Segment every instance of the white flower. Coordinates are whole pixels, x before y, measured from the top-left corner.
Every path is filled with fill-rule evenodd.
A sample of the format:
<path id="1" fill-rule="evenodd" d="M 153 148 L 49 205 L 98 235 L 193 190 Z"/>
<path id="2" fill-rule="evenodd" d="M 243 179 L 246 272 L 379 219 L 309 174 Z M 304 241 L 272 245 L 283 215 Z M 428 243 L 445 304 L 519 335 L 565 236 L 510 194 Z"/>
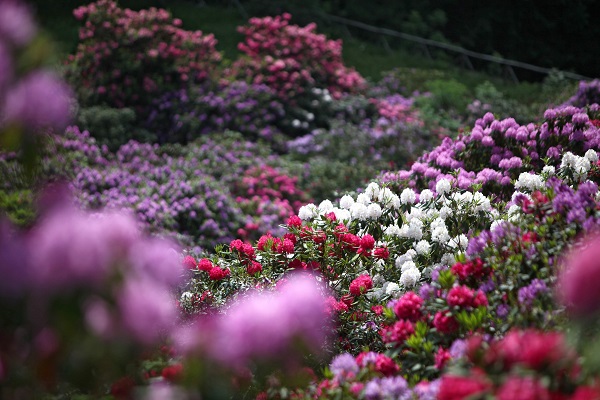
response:
<path id="1" fill-rule="evenodd" d="M 476 204 L 477 205 L 473 208 L 475 212 L 484 211 L 488 211 L 492 209 L 491 203 L 489 199 L 480 192 L 476 192 L 474 195 L 474 200 Z"/>
<path id="2" fill-rule="evenodd" d="M 407 188 L 402 191 L 402 192 L 400 196 L 400 200 L 402 204 L 413 204 L 416 200 L 416 196 L 415 192 L 411 189 Z"/>
<path id="3" fill-rule="evenodd" d="M 414 247 L 417 254 L 424 255 L 429 253 L 431 248 L 431 245 L 425 240 L 420 240 L 420 241 L 416 243 Z"/>
<path id="4" fill-rule="evenodd" d="M 415 262 L 411 259 L 406 261 L 401 265 L 401 267 L 400 268 L 402 272 L 406 271 L 407 269 L 416 268 L 417 268 Z"/>
<path id="5" fill-rule="evenodd" d="M 438 217 L 431 222 L 430 227 L 432 230 L 438 227 L 443 227 L 445 230 L 446 228 L 445 222 L 442 218 Z"/>
<path id="6" fill-rule="evenodd" d="M 595 150 L 591 149 L 590 149 L 585 153 L 584 157 L 593 163 L 597 162 L 599 159 L 599 158 Z"/>
<path id="7" fill-rule="evenodd" d="M 508 210 L 507 212 L 508 216 L 508 219 L 511 221 L 516 221 L 520 218 L 521 212 L 521 207 L 520 207 L 517 205 L 511 205 Z"/>
<path id="8" fill-rule="evenodd" d="M 348 221 L 352 218 L 351 217 L 350 211 L 346 210 L 347 209 L 334 208 L 333 211 L 335 215 L 337 220 L 342 221 Z"/>
<path id="9" fill-rule="evenodd" d="M 448 246 L 454 249 L 466 249 L 466 248 L 468 244 L 468 238 L 463 234 L 451 239 L 448 243 Z"/>
<path id="10" fill-rule="evenodd" d="M 447 265 L 449 266 L 454 264 L 455 262 L 455 258 L 454 254 L 450 253 L 446 253 L 442 256 L 441 260 L 441 264 L 443 265 Z"/>
<path id="11" fill-rule="evenodd" d="M 310 121 L 314 120 L 314 114 L 309 112 L 309 113 L 306 114 L 306 117 L 308 121 Z"/>
<path id="12" fill-rule="evenodd" d="M 350 209 L 351 216 L 353 219 L 357 219 L 363 221 L 367 219 L 368 215 L 368 207 L 364 204 L 357 202 L 358 203 L 354 203 Z"/>
<path id="13" fill-rule="evenodd" d="M 371 198 L 366 193 L 362 193 L 357 196 L 356 202 L 359 203 L 366 205 L 370 204 L 371 202 Z"/>
<path id="14" fill-rule="evenodd" d="M 348 195 L 344 195 L 340 200 L 340 207 L 344 209 L 350 209 L 351 207 L 355 202 L 352 196 Z"/>
<path id="15" fill-rule="evenodd" d="M 447 228 L 444 226 L 436 226 L 438 227 L 434 228 L 431 234 L 431 240 L 435 242 L 442 243 L 447 243 L 450 239 L 450 237 Z"/>
<path id="16" fill-rule="evenodd" d="M 439 180 L 436 184 L 436 191 L 438 195 L 441 195 L 449 192 L 451 188 L 451 182 L 447 179 L 444 178 Z"/>
<path id="17" fill-rule="evenodd" d="M 388 188 L 385 187 L 380 189 L 378 197 L 378 201 L 383 204 L 387 208 L 398 208 L 400 205 L 400 201 L 399 197 Z"/>
<path id="18" fill-rule="evenodd" d="M 330 212 L 333 211 L 334 207 L 331 201 L 326 199 L 327 200 L 324 200 L 319 204 L 318 209 L 321 214 L 325 214 Z"/>
<path id="19" fill-rule="evenodd" d="M 419 195 L 420 202 L 426 202 L 430 201 L 433 197 L 434 196 L 432 191 L 428 189 L 423 189 L 425 190 L 421 191 L 420 196 Z"/>
<path id="20" fill-rule="evenodd" d="M 396 258 L 395 263 L 396 268 L 397 268 L 401 269 L 403 264 L 404 264 L 408 261 L 412 261 L 413 257 L 416 256 L 416 252 L 412 249 L 409 249 L 405 254 L 401 255 Z"/>
<path id="21" fill-rule="evenodd" d="M 297 120 L 299 119 L 294 119 L 292 122 L 292 126 L 295 128 L 297 128 L 301 126 L 301 121 Z"/>
<path id="22" fill-rule="evenodd" d="M 193 295 L 191 292 L 187 291 L 185 292 L 183 292 L 180 298 L 180 302 L 183 303 L 188 303 L 192 300 L 193 296 Z"/>
<path id="23" fill-rule="evenodd" d="M 445 205 L 439 211 L 440 218 L 445 220 L 447 217 L 451 216 L 453 212 L 451 208 Z"/>
<path id="24" fill-rule="evenodd" d="M 419 280 L 421 276 L 421 272 L 416 268 L 412 268 L 410 269 L 405 270 L 407 271 L 402 272 L 400 279 L 400 284 L 405 287 L 411 287 L 415 285 Z"/>
<path id="25" fill-rule="evenodd" d="M 373 199 L 374 198 L 378 198 L 378 197 L 380 190 L 379 186 L 376 182 L 372 182 L 365 188 L 365 194 L 370 197 L 369 198 Z"/>
<path id="26" fill-rule="evenodd" d="M 385 287 L 385 291 L 387 295 L 394 295 L 400 291 L 400 289 L 399 285 L 393 282 L 389 282 Z"/>
<path id="27" fill-rule="evenodd" d="M 400 236 L 401 234 L 401 229 L 396 225 L 390 225 L 386 227 L 384 231 L 384 234 L 394 236 Z"/>
<path id="28" fill-rule="evenodd" d="M 318 215 L 318 210 L 315 204 L 311 203 L 300 207 L 298 215 L 302 220 L 307 221 L 314 218 Z"/>
<path id="29" fill-rule="evenodd" d="M 518 195 L 519 196 L 524 196 L 530 200 L 532 199 L 530 195 L 529 194 L 518 191 L 515 191 L 512 195 L 510 200 L 514 202 Z"/>
<path id="30" fill-rule="evenodd" d="M 367 217 L 371 219 L 375 219 L 379 218 L 382 214 L 382 210 L 379 204 L 375 203 L 372 203 L 368 205 Z"/>
<path id="31" fill-rule="evenodd" d="M 548 166 L 544 166 L 542 170 L 542 174 L 544 174 L 548 176 L 553 176 L 555 173 L 555 167 L 550 165 L 546 165 Z"/>
<path id="32" fill-rule="evenodd" d="M 521 189 L 525 188 L 531 191 L 534 191 L 538 189 L 542 189 L 544 187 L 544 183 L 541 176 L 527 172 L 524 172 L 520 174 L 515 186 L 516 189 Z"/>

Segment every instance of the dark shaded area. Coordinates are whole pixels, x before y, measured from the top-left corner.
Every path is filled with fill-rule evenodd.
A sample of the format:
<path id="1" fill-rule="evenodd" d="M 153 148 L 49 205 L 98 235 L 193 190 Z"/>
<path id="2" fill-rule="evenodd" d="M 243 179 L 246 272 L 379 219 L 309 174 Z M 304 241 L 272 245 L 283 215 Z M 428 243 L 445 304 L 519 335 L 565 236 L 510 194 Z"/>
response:
<path id="1" fill-rule="evenodd" d="M 600 26 L 598 22 L 600 15 L 600 2 L 593 0 L 502 0 L 491 0 L 483 2 L 474 0 L 409 0 L 398 2 L 379 0 L 246 0 L 241 3 L 253 14 L 267 14 L 285 11 L 293 13 L 295 19 L 310 19 L 323 12 L 363 22 L 374 26 L 387 28 L 435 40 L 448 42 L 476 52 L 498 55 L 507 58 L 540 66 L 574 72 L 593 78 L 600 76 Z M 531 80 L 543 79 L 542 75 L 525 73 L 519 78 Z M 352 30 L 352 35 L 367 39 L 377 40 L 371 35 Z"/>

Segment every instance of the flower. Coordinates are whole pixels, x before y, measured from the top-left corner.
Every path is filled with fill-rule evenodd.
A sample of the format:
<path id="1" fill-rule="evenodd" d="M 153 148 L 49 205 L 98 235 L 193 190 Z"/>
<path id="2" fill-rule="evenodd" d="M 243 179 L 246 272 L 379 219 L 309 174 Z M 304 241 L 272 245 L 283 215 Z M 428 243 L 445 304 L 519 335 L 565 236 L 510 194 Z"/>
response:
<path id="1" fill-rule="evenodd" d="M 373 287 L 373 283 L 371 278 L 368 274 L 364 274 L 359 276 L 352 281 L 350 285 L 350 293 L 355 296 L 359 296 L 363 294 Z"/>
<path id="2" fill-rule="evenodd" d="M 479 375 L 465 377 L 454 375 L 445 375 L 442 378 L 438 394 L 438 400 L 463 400 L 471 397 L 475 398 L 477 394 L 479 398 L 483 396 L 482 395 L 490 390 L 491 384 Z"/>
<path id="3" fill-rule="evenodd" d="M 443 334 L 448 334 L 453 333 L 457 331 L 459 327 L 459 325 L 455 318 L 451 315 L 448 315 L 441 312 L 437 312 L 434 317 L 433 324 L 438 331 Z"/>
<path id="4" fill-rule="evenodd" d="M 9 90 L 6 96 L 4 111 L 4 123 L 23 126 L 33 131 L 48 127 L 60 131 L 67 126 L 71 118 L 71 101 L 72 95 L 68 86 L 54 74 L 46 71 L 36 71 L 28 75 Z"/>
<path id="5" fill-rule="evenodd" d="M 337 355 L 330 364 L 330 369 L 333 374 L 338 380 L 343 381 L 347 378 L 357 375 L 360 369 L 356 361 L 355 357 L 348 353 L 345 353 Z"/>
<path id="6" fill-rule="evenodd" d="M 423 300 L 418 295 L 413 292 L 407 292 L 395 303 L 394 307 L 394 311 L 396 315 L 399 319 L 406 319 L 415 322 L 421 317 L 421 307 L 423 304 Z"/>
<path id="7" fill-rule="evenodd" d="M 600 277 L 600 236 L 596 234 L 585 238 L 582 243 L 578 246 L 573 251 L 566 255 L 564 263 L 564 269 L 560 272 L 557 285 L 559 298 L 572 314 L 579 316 L 584 316 L 596 313 L 600 306 L 600 295 L 596 283 Z"/>

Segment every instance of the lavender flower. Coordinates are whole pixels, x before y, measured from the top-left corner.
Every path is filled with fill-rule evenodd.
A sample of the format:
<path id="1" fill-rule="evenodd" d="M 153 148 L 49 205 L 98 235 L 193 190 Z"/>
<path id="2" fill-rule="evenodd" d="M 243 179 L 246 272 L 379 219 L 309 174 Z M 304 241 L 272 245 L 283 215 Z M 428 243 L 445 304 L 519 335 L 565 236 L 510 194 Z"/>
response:
<path id="1" fill-rule="evenodd" d="M 518 294 L 518 299 L 520 304 L 526 308 L 530 308 L 532 305 L 534 300 L 539 294 L 547 292 L 548 288 L 546 284 L 543 280 L 535 278 L 528 286 L 520 288 Z"/>
<path id="2" fill-rule="evenodd" d="M 359 370 L 360 370 L 355 358 L 355 357 L 348 353 L 344 353 L 335 357 L 330 364 L 330 369 L 334 376 L 334 377 L 343 382 L 349 376 L 358 374 Z"/>

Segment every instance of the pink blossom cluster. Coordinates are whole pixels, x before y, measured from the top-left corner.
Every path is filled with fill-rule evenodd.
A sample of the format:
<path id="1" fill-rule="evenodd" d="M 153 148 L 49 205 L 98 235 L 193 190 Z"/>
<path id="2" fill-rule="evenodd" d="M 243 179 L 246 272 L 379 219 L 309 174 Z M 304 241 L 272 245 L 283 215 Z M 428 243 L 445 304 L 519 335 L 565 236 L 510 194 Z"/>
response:
<path id="1" fill-rule="evenodd" d="M 94 333 L 105 339 L 113 339 L 125 335 L 146 345 L 154 341 L 175 323 L 177 316 L 177 309 L 170 292 L 182 279 L 183 270 L 179 258 L 179 249 L 173 243 L 159 239 L 145 237 L 138 229 L 136 221 L 128 215 L 116 213 L 85 213 L 78 210 L 66 200 L 54 200 L 37 224 L 27 233 L 18 233 L 3 223 L 3 236 L 0 248 L 0 270 L 5 278 L 0 285 L 2 295 L 12 298 L 31 298 L 32 302 L 42 301 L 50 314 L 52 299 L 72 296 L 83 290 L 87 292 L 85 301 L 81 301 L 87 327 Z M 110 302 L 103 300 L 105 296 L 114 299 Z M 20 265 L 19 271 L 15 270 L 15 265 Z"/>
<path id="2" fill-rule="evenodd" d="M 206 35 L 199 31 L 187 31 L 181 28 L 181 20 L 172 18 L 166 10 L 153 8 L 137 11 L 120 8 L 113 0 L 101 0 L 78 8 L 74 12 L 75 17 L 84 23 L 79 34 L 80 41 L 76 53 L 70 56 L 67 63 L 67 77 L 78 92 L 79 98 L 87 104 L 96 104 L 105 103 L 114 107 L 131 107 L 146 116 L 150 114 L 150 104 L 158 95 L 184 87 L 189 83 L 199 83 L 208 79 L 221 59 L 221 55 L 215 50 L 216 40 L 212 34 Z"/>
<path id="3" fill-rule="evenodd" d="M 330 321 L 325 306 L 326 291 L 313 276 L 306 273 L 293 273 L 280 282 L 275 290 L 266 290 L 245 295 L 227 305 L 223 314 L 216 316 L 200 316 L 192 325 L 185 327 L 174 333 L 175 344 L 184 355 L 204 354 L 224 366 L 235 369 L 249 366 L 251 362 L 280 361 L 291 367 L 297 361 L 303 350 L 308 350 L 315 354 L 321 353 L 328 338 Z"/>
<path id="4" fill-rule="evenodd" d="M 325 35 L 316 33 L 316 24 L 312 23 L 304 27 L 290 24 L 291 15 L 284 12 L 281 16 L 258 18 L 251 18 L 248 26 L 239 27 L 238 31 L 245 35 L 245 40 L 237 47 L 248 56 L 237 61 L 233 67 L 233 74 L 243 77 L 249 77 L 253 83 L 264 83 L 276 91 L 281 98 L 291 99 L 315 87 L 328 89 L 334 98 L 338 98 L 344 93 L 357 91 L 365 87 L 365 80 L 354 70 L 343 65 L 341 40 L 328 40 Z"/>

